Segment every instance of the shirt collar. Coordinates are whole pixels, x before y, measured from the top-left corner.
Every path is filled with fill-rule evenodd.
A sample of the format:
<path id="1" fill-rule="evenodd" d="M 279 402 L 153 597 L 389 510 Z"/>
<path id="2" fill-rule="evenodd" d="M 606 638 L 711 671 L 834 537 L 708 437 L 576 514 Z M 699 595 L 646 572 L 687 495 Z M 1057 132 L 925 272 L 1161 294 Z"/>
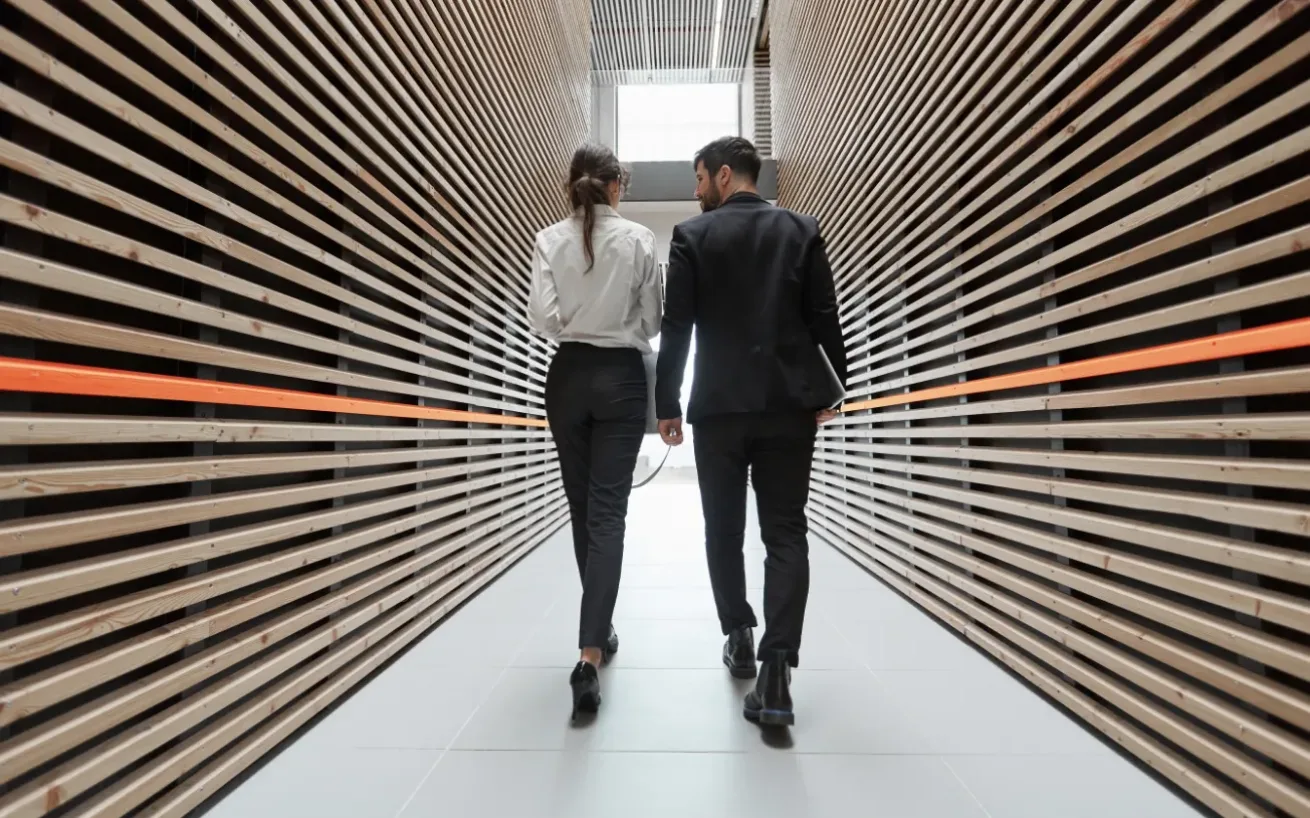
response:
<path id="1" fill-rule="evenodd" d="M 597 218 L 614 217 L 619 217 L 618 211 L 609 205 L 594 205 L 594 211 Z"/>
<path id="2" fill-rule="evenodd" d="M 754 203 L 768 203 L 759 193 L 744 191 L 740 191 L 733 194 L 723 201 L 720 206 L 733 204 Z"/>

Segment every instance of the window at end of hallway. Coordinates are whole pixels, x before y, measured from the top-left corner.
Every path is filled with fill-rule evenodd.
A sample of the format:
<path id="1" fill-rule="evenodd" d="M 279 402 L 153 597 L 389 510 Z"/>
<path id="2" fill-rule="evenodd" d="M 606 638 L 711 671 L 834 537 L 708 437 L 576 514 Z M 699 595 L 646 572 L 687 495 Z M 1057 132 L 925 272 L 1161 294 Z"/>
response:
<path id="1" fill-rule="evenodd" d="M 622 85 L 617 90 L 617 137 L 619 158 L 626 162 L 659 161 L 689 161 L 702 146 L 719 137 L 740 135 L 740 86 L 736 84 Z"/>

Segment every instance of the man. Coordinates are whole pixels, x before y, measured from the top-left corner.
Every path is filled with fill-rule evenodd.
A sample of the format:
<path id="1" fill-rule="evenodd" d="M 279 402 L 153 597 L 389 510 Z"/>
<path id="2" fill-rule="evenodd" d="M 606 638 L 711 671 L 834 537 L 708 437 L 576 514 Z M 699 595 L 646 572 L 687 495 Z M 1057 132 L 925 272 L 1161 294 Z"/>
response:
<path id="1" fill-rule="evenodd" d="M 743 549 L 748 469 L 755 489 L 765 550 L 765 630 L 759 646 L 759 678 L 743 709 L 748 719 L 770 725 L 794 724 L 789 671 L 797 666 L 809 583 L 806 507 L 817 425 L 831 419 L 837 399 L 819 349 L 825 353 L 840 382 L 846 383 L 846 359 L 832 275 L 816 219 L 770 205 L 755 189 L 762 161 L 750 141 L 739 138 L 724 138 L 707 145 L 696 156 L 697 197 L 704 212 L 674 228 L 671 242 L 656 389 L 661 438 L 670 445 L 682 444 L 681 383 L 693 327 L 696 331 L 697 353 L 687 421 L 695 427 L 694 448 L 706 528 L 707 557 L 718 616 L 727 639 L 722 660 L 736 678 L 757 677 L 753 630 L 758 623 L 747 599 Z"/>

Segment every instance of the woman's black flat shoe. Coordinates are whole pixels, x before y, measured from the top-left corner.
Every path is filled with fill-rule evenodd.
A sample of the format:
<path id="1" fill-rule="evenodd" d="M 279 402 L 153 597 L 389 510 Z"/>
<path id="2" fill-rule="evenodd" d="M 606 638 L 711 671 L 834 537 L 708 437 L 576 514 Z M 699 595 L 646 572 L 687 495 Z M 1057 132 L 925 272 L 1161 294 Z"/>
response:
<path id="1" fill-rule="evenodd" d="M 601 701 L 601 697 L 598 672 L 595 666 L 585 662 L 579 662 L 571 674 L 570 683 L 572 689 L 573 703 L 572 719 L 577 719 L 580 713 L 593 714 L 598 711 Z"/>

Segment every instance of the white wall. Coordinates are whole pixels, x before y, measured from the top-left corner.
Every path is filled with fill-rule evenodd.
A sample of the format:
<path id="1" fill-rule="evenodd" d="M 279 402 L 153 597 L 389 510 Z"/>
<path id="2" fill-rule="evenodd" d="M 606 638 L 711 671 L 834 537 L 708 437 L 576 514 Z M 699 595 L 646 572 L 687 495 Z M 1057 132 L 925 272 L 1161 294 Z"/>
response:
<path id="1" fill-rule="evenodd" d="M 591 90 L 591 140 L 617 151 L 617 103 L 616 88 L 612 86 L 593 86 Z"/>
<path id="2" fill-rule="evenodd" d="M 754 59 L 752 55 L 745 72 L 739 91 L 739 111 L 740 135 L 753 142 L 755 141 L 755 106 L 754 102 L 755 86 Z"/>
<path id="3" fill-rule="evenodd" d="M 660 259 L 663 263 L 668 261 L 668 254 L 673 228 L 679 223 L 700 213 L 699 204 L 693 200 L 682 202 L 621 202 L 619 212 L 627 219 L 645 225 L 655 233 Z M 695 175 L 688 165 L 688 196 L 694 195 L 695 183 Z"/>

